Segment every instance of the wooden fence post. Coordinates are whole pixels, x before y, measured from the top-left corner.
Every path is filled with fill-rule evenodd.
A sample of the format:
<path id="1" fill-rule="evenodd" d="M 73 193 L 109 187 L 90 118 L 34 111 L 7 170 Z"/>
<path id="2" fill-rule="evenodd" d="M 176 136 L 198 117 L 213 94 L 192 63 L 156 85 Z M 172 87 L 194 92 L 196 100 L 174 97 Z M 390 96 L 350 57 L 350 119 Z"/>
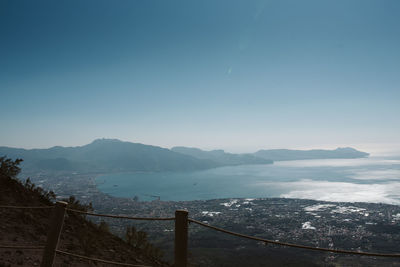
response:
<path id="1" fill-rule="evenodd" d="M 175 215 L 175 267 L 187 267 L 188 245 L 188 212 L 184 210 L 176 210 Z"/>
<path id="2" fill-rule="evenodd" d="M 67 203 L 62 201 L 57 201 L 55 206 L 53 212 L 52 218 L 50 222 L 50 229 L 47 235 L 47 239 L 45 249 L 42 258 L 41 267 L 52 267 L 59 239 L 61 232 L 65 214 Z"/>

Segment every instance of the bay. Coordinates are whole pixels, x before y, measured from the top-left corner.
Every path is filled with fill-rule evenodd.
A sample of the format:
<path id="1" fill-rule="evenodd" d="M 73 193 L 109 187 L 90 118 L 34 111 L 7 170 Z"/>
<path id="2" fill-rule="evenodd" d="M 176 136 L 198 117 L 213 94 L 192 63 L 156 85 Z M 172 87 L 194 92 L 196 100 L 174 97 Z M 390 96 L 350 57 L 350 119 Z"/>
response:
<path id="1" fill-rule="evenodd" d="M 257 198 L 280 197 L 309 199 L 344 202 L 366 202 L 396 204 L 400 204 L 400 159 L 396 158 L 372 157 L 371 158 L 282 161 L 266 165 L 247 165 L 223 167 L 201 171 L 183 172 L 144 172 L 109 174 L 96 177 L 97 188 L 103 192 L 118 197 L 132 198 L 136 196 L 145 201 L 152 200 L 159 198 L 166 201 L 201 200 L 223 198 Z"/>

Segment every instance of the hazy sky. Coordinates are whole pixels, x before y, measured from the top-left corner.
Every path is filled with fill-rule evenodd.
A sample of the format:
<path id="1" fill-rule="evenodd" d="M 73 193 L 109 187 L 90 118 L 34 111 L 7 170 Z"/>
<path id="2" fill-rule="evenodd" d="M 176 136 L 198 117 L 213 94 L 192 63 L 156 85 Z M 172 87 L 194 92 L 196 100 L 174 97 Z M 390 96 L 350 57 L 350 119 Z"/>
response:
<path id="1" fill-rule="evenodd" d="M 47 147 L 55 145 L 81 145 L 103 137 L 163 146 L 185 145 L 206 148 L 223 148 L 233 151 L 250 151 L 258 148 L 324 146 L 339 144 L 400 143 L 400 0 L 379 0 L 251 1 L 219 0 L 183 1 L 121 0 L 116 1 L 84 0 L 46 1 L 0 0 L 0 145 L 23 147 Z"/>

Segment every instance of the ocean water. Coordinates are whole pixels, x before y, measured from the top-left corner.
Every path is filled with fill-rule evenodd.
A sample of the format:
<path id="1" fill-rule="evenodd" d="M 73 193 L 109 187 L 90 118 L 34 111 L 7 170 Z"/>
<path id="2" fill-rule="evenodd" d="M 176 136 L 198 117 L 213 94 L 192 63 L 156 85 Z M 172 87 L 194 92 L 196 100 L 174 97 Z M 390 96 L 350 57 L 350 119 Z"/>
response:
<path id="1" fill-rule="evenodd" d="M 98 189 L 113 196 L 131 198 L 137 195 L 140 200 L 152 200 L 158 197 L 162 200 L 200 200 L 222 198 L 256 198 L 279 197 L 311 199 L 329 201 L 352 202 L 372 202 L 377 203 L 400 204 L 400 158 L 371 157 L 360 159 L 337 159 L 315 160 L 282 161 L 269 165 L 249 165 L 222 167 L 203 171 L 183 172 L 154 172 L 150 173 L 142 172 L 103 175 L 96 178 Z"/>

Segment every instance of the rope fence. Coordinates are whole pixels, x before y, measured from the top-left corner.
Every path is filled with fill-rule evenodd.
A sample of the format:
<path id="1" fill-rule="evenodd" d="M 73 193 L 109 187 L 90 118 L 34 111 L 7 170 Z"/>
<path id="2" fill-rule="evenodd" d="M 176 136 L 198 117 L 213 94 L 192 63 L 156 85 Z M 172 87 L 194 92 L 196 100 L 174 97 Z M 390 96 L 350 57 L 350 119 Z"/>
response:
<path id="1" fill-rule="evenodd" d="M 123 219 L 136 220 L 140 220 L 159 221 L 168 221 L 175 220 L 175 217 L 134 217 L 119 215 L 99 214 L 88 212 L 72 209 L 67 208 L 66 210 L 71 212 L 88 215 L 93 216 L 101 217 L 114 218 Z"/>
<path id="2" fill-rule="evenodd" d="M 6 206 L 0 205 L 0 208 L 9 209 L 51 209 L 55 208 L 54 211 L 51 228 L 48 234 L 46 246 L 28 246 L 0 245 L 0 249 L 40 249 L 45 250 L 43 254 L 41 267 L 52 267 L 56 253 L 85 260 L 110 264 L 117 266 L 144 267 L 151 267 L 146 265 L 139 265 L 117 262 L 80 255 L 60 250 L 57 249 L 59 239 L 66 211 L 81 214 L 92 216 L 112 218 L 122 219 L 137 220 L 160 221 L 171 221 L 175 220 L 175 217 L 137 217 L 118 215 L 100 214 L 67 208 L 67 202 L 58 201 L 55 206 Z"/>
<path id="3" fill-rule="evenodd" d="M 394 254 L 374 253 L 362 252 L 358 251 L 340 250 L 324 248 L 314 247 L 296 244 L 289 243 L 270 240 L 257 237 L 251 236 L 230 231 L 217 227 L 206 224 L 202 222 L 191 219 L 188 219 L 188 221 L 202 226 L 211 229 L 231 235 L 239 237 L 253 240 L 276 245 L 304 249 L 319 251 L 330 252 L 334 253 L 349 254 L 367 256 L 390 257 L 400 258 L 400 254 Z"/>
<path id="4" fill-rule="evenodd" d="M 34 246 L 28 245 L 24 246 L 0 245 L 0 248 L 13 249 L 44 249 L 42 260 L 41 267 L 52 267 L 56 254 L 69 256 L 91 261 L 112 264 L 117 266 L 148 267 L 144 265 L 136 265 L 132 264 L 115 262 L 96 258 L 89 257 L 68 252 L 57 249 L 66 211 L 69 212 L 93 216 L 122 219 L 137 220 L 160 221 L 175 221 L 175 258 L 174 266 L 179 267 L 187 267 L 188 249 L 188 237 L 189 223 L 193 223 L 201 226 L 210 229 L 234 236 L 280 246 L 290 247 L 309 250 L 354 255 L 379 257 L 400 258 L 400 254 L 375 253 L 335 249 L 322 248 L 296 244 L 270 240 L 238 233 L 221 228 L 209 225 L 205 223 L 192 219 L 188 218 L 188 211 L 184 210 L 177 210 L 174 217 L 135 217 L 120 215 L 100 214 L 67 208 L 67 202 L 58 201 L 55 206 L 29 206 L 25 207 L 15 206 L 0 206 L 0 208 L 21 209 L 46 209 L 53 208 L 53 216 L 47 238 L 46 246 Z"/>

